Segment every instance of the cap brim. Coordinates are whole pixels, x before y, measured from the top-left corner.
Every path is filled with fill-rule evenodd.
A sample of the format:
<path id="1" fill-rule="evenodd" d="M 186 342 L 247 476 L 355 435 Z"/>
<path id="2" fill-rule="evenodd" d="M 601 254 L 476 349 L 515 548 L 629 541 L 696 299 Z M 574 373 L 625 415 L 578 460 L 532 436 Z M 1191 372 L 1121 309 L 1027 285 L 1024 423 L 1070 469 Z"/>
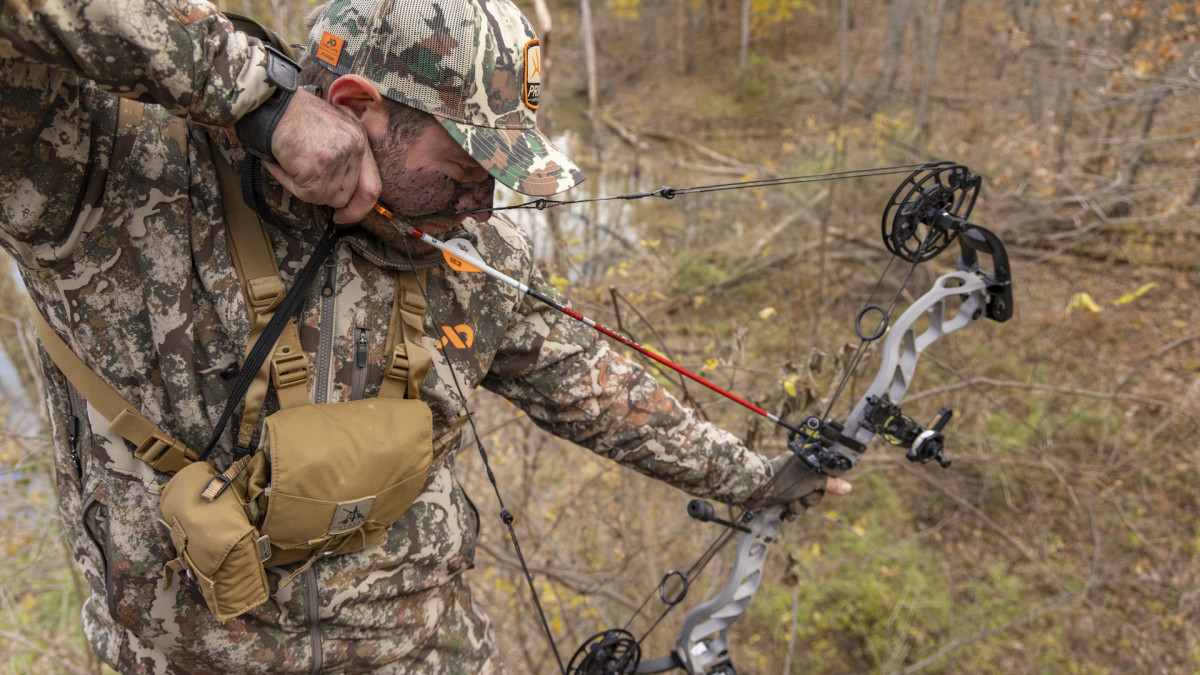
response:
<path id="1" fill-rule="evenodd" d="M 438 116 L 438 120 L 456 141 L 499 182 L 520 193 L 532 196 L 549 196 L 569 189 L 586 179 L 586 175 L 538 129 L 512 129 L 469 125 Z"/>

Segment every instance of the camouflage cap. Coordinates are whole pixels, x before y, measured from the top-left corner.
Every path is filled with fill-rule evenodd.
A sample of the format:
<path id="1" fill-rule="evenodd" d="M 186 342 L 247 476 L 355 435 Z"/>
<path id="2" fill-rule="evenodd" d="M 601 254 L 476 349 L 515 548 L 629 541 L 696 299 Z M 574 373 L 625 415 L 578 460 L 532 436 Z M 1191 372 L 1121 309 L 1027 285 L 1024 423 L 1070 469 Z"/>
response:
<path id="1" fill-rule="evenodd" d="M 586 177 L 535 125 L 542 81 L 540 44 L 530 24 L 511 0 L 333 0 L 313 27 L 307 45 L 308 54 L 337 74 L 356 73 L 373 82 L 386 98 L 432 113 L 460 145 L 502 184 L 527 195 L 545 196 L 571 188 Z"/>

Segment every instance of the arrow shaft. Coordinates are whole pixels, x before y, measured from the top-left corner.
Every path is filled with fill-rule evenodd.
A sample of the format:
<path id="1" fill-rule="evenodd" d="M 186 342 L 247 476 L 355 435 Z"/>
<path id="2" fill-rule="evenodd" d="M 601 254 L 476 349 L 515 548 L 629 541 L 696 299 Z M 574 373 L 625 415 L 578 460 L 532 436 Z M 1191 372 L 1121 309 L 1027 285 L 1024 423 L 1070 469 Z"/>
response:
<path id="1" fill-rule="evenodd" d="M 654 352 L 613 330 L 591 319 L 505 274 L 466 252 L 455 249 L 413 226 L 392 216 L 391 212 L 379 206 L 377 211 L 389 219 L 400 232 L 432 246 L 473 266 L 497 281 L 514 288 L 609 337 L 614 340 L 740 405 L 791 431 L 798 431 L 773 414 Z"/>

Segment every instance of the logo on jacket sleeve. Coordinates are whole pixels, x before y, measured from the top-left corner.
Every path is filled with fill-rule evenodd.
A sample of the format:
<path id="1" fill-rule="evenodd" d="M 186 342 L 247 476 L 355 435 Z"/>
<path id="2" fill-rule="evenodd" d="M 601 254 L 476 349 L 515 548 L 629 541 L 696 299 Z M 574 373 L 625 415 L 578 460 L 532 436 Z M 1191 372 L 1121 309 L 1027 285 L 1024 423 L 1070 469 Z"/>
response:
<path id="1" fill-rule="evenodd" d="M 448 325 L 440 326 L 443 336 L 439 341 L 437 345 L 437 349 L 445 349 L 448 345 L 458 349 L 466 349 L 472 346 L 474 337 L 473 329 L 470 326 L 463 324 L 452 327 Z"/>

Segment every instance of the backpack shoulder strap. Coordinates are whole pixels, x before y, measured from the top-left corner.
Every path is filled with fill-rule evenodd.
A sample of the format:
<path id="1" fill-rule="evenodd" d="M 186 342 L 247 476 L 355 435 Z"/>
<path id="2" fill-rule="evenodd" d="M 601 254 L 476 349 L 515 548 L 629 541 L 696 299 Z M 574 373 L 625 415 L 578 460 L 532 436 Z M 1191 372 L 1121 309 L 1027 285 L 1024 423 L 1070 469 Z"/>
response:
<path id="1" fill-rule="evenodd" d="M 110 430 L 136 446 L 135 456 L 159 471 L 172 474 L 197 460 L 198 453 L 165 433 L 126 401 L 77 356 L 66 343 L 51 327 L 31 298 L 29 305 L 31 322 L 46 353 L 83 397 L 109 421 Z"/>
<path id="2" fill-rule="evenodd" d="M 385 353 L 388 361 L 379 393 L 379 397 L 388 397 L 418 399 L 420 388 L 432 363 L 432 354 L 420 343 L 424 333 L 424 321 L 427 309 L 422 288 L 425 282 L 425 271 L 397 270 L 394 274 L 394 298 Z"/>
<path id="3" fill-rule="evenodd" d="M 251 321 L 251 331 L 247 344 L 247 355 L 261 336 L 274 312 L 286 294 L 270 239 L 258 216 L 241 199 L 240 180 L 215 143 L 210 143 L 221 187 L 228 246 Z M 259 371 L 247 392 L 238 435 L 238 446 L 244 448 L 249 447 L 269 386 L 274 385 L 281 408 L 285 408 L 308 404 L 309 396 L 306 384 L 309 376 L 309 364 L 300 343 L 298 330 L 294 320 L 290 320 L 285 325 L 269 358 Z"/>

